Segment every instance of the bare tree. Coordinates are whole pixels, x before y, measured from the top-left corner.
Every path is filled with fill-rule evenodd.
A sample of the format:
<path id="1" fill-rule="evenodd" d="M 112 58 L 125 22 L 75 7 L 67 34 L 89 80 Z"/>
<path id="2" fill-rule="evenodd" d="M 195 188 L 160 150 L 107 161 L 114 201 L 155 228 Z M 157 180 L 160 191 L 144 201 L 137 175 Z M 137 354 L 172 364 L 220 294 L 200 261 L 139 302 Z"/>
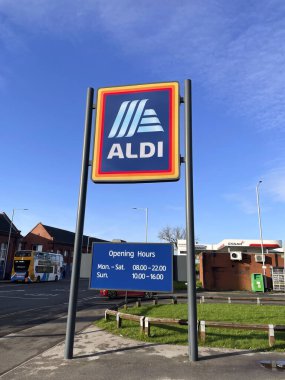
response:
<path id="1" fill-rule="evenodd" d="M 163 240 L 170 243 L 174 243 L 177 248 L 177 240 L 180 239 L 185 239 L 186 237 L 186 232 L 185 228 L 179 227 L 173 227 L 167 226 L 163 228 L 162 229 L 158 234 L 158 238 L 161 240 Z"/>

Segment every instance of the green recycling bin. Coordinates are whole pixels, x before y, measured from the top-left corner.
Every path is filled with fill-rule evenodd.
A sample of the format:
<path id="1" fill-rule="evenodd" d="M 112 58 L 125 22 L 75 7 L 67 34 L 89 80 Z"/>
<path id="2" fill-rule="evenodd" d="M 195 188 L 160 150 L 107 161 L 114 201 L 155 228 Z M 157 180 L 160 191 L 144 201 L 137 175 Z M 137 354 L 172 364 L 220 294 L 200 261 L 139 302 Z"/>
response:
<path id="1" fill-rule="evenodd" d="M 264 292 L 264 278 L 262 274 L 258 273 L 254 273 L 252 274 L 251 275 L 251 283 L 252 291 L 257 292 Z"/>

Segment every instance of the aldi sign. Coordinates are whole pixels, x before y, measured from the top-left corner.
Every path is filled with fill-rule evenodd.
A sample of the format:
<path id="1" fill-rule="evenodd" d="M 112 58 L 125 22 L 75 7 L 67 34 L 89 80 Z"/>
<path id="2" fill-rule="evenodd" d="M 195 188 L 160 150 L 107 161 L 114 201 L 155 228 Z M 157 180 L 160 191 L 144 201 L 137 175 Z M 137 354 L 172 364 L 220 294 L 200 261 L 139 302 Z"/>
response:
<path id="1" fill-rule="evenodd" d="M 179 151 L 179 86 L 178 82 L 148 84 L 106 88 L 99 88 L 97 98 L 96 125 L 92 173 L 92 180 L 97 183 L 116 182 L 142 182 L 171 181 L 179 179 L 180 158 Z"/>

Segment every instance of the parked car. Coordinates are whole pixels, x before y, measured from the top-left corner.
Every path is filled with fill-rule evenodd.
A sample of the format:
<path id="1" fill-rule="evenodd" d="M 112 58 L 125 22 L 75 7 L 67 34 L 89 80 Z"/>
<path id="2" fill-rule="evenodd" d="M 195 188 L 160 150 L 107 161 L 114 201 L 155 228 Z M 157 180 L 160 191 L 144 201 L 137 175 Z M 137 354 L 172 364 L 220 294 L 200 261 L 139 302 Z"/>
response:
<path id="1" fill-rule="evenodd" d="M 118 297 L 125 297 L 126 295 L 126 291 L 122 290 L 107 290 L 103 289 L 105 290 L 100 290 L 100 295 L 107 297 L 108 297 L 111 299 Z M 133 291 L 127 291 L 127 296 L 130 297 L 136 297 L 147 298 L 149 299 L 153 297 L 153 293 L 151 292 Z"/>

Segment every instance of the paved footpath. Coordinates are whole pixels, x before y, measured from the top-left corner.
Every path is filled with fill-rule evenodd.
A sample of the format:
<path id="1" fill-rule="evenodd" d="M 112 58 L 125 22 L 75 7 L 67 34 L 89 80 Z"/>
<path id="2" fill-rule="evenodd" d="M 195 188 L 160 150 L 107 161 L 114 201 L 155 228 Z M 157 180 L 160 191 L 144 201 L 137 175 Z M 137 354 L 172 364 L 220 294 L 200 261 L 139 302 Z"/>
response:
<path id="1" fill-rule="evenodd" d="M 247 351 L 199 348 L 199 361 L 193 363 L 189 362 L 187 347 L 180 346 L 153 344 L 127 339 L 104 332 L 93 325 L 90 326 L 76 335 L 74 350 L 74 358 L 70 360 L 64 360 L 64 341 L 3 375 L 0 380 L 29 379 L 58 379 L 63 380 L 94 379 L 98 380 L 119 379 L 161 379 L 165 380 L 172 379 L 197 379 L 240 380 L 241 378 L 253 380 L 285 379 L 285 370 L 277 367 L 285 363 L 285 353 L 259 353 Z M 274 369 L 267 369 L 260 365 L 260 361 L 267 361 L 273 364 Z"/>

